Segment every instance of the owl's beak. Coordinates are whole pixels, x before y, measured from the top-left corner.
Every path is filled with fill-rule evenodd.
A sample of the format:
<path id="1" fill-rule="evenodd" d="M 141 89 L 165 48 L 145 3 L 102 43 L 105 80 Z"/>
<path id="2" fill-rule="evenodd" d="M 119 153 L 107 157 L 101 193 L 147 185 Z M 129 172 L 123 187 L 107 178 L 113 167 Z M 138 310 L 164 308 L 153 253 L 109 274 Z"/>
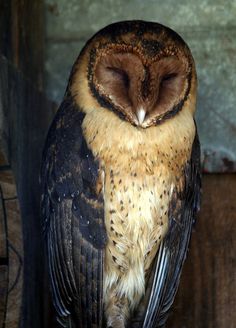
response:
<path id="1" fill-rule="evenodd" d="M 140 107 L 137 111 L 137 116 L 139 124 L 141 125 L 144 121 L 146 114 L 146 112 L 143 107 Z"/>

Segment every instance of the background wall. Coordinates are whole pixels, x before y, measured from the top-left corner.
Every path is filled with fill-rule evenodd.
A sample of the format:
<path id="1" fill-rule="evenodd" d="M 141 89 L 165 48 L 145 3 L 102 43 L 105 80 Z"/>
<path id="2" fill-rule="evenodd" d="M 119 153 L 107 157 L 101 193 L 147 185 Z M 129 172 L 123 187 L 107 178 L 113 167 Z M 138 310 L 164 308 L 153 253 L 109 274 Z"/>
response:
<path id="1" fill-rule="evenodd" d="M 42 235 L 40 225 L 39 198 L 39 171 L 41 155 L 47 129 L 52 119 L 54 108 L 53 104 L 45 98 L 44 92 L 57 103 L 62 99 L 70 69 L 82 46 L 97 30 L 109 23 L 120 20 L 135 18 L 158 21 L 173 28 L 183 36 L 189 44 L 196 60 L 199 78 L 199 93 L 197 118 L 202 142 L 204 169 L 212 174 L 203 174 L 203 194 L 202 209 L 193 233 L 190 251 L 184 268 L 179 291 L 167 327 L 184 328 L 234 328 L 236 320 L 236 263 L 235 259 L 236 243 L 236 204 L 235 200 L 236 182 L 236 112 L 235 108 L 236 60 L 236 2 L 223 0 L 201 1 L 188 0 L 183 1 L 167 0 L 163 1 L 139 0 L 130 1 L 118 0 L 114 1 L 102 0 L 91 1 L 85 0 L 0 0 L 0 149 L 4 151 L 6 161 L 0 156 L 0 195 L 4 199 L 0 205 L 0 328 L 55 328 L 47 281 L 47 271 L 44 265 L 44 255 Z M 24 257 L 22 252 L 20 262 L 24 269 L 19 272 L 12 285 L 11 274 L 18 270 L 18 266 L 5 251 L 13 246 L 21 251 L 17 243 L 21 235 L 20 231 L 16 233 L 16 222 L 23 235 Z M 15 178 L 21 213 L 11 205 L 16 201 L 16 192 L 10 195 L 5 193 L 13 181 L 8 175 L 11 166 Z M 9 311 L 10 299 L 17 303 L 18 307 L 14 306 L 15 316 Z M 15 294 L 19 286 L 23 293 Z M 229 174 L 217 174 L 216 172 L 232 172 Z M 1 211 L 1 205 L 5 204 L 5 211 Z M 22 218 L 15 222 L 16 214 Z M 17 312 L 21 307 L 20 320 Z"/>
<path id="2" fill-rule="evenodd" d="M 174 29 L 187 41 L 193 53 L 196 62 L 199 80 L 199 92 L 197 118 L 203 149 L 202 153 L 205 171 L 221 172 L 226 171 L 235 171 L 236 167 L 236 112 L 235 108 L 236 72 L 236 0 L 205 0 L 201 1 L 189 0 L 178 1 L 172 0 L 159 1 L 155 0 L 135 0 L 131 1 L 123 0 L 97 0 L 93 1 L 85 0 L 45 0 L 46 22 L 46 58 L 45 67 L 46 89 L 49 97 L 59 103 L 62 99 L 70 69 L 86 40 L 102 27 L 115 21 L 131 19 L 139 19 L 157 21 Z"/>

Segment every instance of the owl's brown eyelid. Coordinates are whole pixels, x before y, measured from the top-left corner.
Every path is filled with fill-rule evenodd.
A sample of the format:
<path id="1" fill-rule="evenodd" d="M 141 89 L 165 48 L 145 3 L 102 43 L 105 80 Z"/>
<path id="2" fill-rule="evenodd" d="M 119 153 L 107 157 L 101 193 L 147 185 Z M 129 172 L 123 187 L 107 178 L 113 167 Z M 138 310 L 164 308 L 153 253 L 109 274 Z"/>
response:
<path id="1" fill-rule="evenodd" d="M 113 71 L 115 74 L 119 75 L 120 79 L 121 78 L 127 88 L 129 85 L 129 77 L 127 73 L 123 70 L 116 67 L 107 66 L 106 68 L 109 70 Z"/>
<path id="2" fill-rule="evenodd" d="M 127 73 L 123 70 L 119 68 L 110 66 L 105 67 L 109 70 L 113 71 L 118 74 L 123 75 L 127 75 Z"/>
<path id="3" fill-rule="evenodd" d="M 176 73 L 169 73 L 171 74 L 167 74 L 163 76 L 162 81 L 167 81 L 175 78 L 175 76 L 176 78 L 178 74 Z"/>

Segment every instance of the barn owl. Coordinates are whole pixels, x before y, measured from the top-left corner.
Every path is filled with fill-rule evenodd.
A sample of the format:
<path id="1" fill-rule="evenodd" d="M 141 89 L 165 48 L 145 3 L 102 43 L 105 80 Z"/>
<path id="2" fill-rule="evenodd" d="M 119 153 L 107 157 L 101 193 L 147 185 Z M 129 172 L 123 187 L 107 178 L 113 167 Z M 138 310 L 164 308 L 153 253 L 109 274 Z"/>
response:
<path id="1" fill-rule="evenodd" d="M 115 328 L 134 327 L 160 327 L 164 324 L 178 287 L 181 271 L 188 247 L 193 223 L 199 206 L 200 183 L 199 144 L 194 118 L 197 82 L 194 60 L 188 47 L 179 35 L 172 30 L 157 23 L 138 21 L 124 21 L 107 26 L 90 39 L 81 52 L 72 69 L 65 95 L 49 131 L 44 151 L 41 177 L 43 226 L 47 247 L 50 277 L 54 304 L 59 319 L 63 327 L 111 327 Z"/>

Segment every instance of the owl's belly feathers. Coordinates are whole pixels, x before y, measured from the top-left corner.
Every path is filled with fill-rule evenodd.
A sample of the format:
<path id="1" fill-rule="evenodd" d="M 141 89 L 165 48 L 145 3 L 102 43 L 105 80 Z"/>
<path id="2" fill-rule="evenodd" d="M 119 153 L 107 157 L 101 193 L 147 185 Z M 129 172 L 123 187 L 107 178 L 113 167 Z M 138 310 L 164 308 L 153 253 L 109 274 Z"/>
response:
<path id="1" fill-rule="evenodd" d="M 109 167 L 105 172 L 104 190 L 105 212 L 105 221 L 108 238 L 105 257 L 104 292 L 114 289 L 115 293 L 120 296 L 124 296 L 130 300 L 132 307 L 136 305 L 144 293 L 145 289 L 145 278 L 152 263 L 158 249 L 160 242 L 165 235 L 168 225 L 168 209 L 173 183 L 172 175 L 168 174 L 164 166 L 154 167 L 152 172 L 147 172 L 143 169 L 146 163 L 136 162 L 130 165 L 133 169 L 129 172 L 125 171 L 118 164 L 113 167 Z"/>

